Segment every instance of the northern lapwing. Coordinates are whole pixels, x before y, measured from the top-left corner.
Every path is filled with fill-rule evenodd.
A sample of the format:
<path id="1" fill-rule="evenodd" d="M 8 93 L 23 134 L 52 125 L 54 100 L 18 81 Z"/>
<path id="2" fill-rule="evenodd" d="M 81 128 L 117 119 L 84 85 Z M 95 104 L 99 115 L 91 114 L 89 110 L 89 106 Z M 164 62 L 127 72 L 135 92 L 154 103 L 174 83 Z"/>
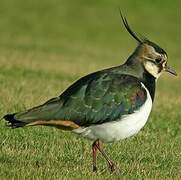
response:
<path id="1" fill-rule="evenodd" d="M 121 16 L 122 20 L 125 27 L 129 33 L 138 43 L 138 45 L 132 54 L 128 58 L 124 64 L 114 67 L 91 73 L 81 78 L 71 85 L 59 96 L 51 99 L 41 105 L 25 111 L 5 115 L 4 119 L 9 122 L 9 126 L 15 128 L 40 125 L 50 126 L 65 130 L 68 130 L 81 136 L 89 139 L 93 141 L 92 147 L 93 157 L 93 171 L 97 171 L 96 160 L 96 153 L 98 149 L 101 153 L 108 163 L 110 170 L 114 171 L 116 166 L 108 157 L 106 153 L 102 150 L 101 142 L 109 143 L 118 141 L 132 136 L 138 133 L 147 121 L 152 108 L 155 94 L 156 81 L 161 74 L 166 71 L 176 76 L 176 72 L 168 66 L 167 60 L 168 58 L 167 54 L 160 46 L 146 38 L 138 36 L 130 27 L 125 17 Z"/>

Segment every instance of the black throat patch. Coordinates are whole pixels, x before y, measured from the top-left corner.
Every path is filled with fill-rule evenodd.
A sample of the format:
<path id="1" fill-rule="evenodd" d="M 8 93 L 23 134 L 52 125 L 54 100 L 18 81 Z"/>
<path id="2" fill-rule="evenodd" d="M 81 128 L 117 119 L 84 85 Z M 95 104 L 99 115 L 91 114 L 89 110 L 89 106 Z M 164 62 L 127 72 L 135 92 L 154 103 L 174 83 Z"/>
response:
<path id="1" fill-rule="evenodd" d="M 152 103 L 154 100 L 155 94 L 156 82 L 156 78 L 146 71 L 143 73 L 143 82 L 146 87 L 148 90 L 152 99 Z"/>

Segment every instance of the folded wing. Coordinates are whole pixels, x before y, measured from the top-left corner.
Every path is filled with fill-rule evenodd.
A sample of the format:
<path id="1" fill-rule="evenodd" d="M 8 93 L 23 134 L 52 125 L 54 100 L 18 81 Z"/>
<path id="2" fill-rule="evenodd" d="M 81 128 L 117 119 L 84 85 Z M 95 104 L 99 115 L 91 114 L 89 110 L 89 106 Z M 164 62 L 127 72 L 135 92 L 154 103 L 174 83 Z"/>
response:
<path id="1" fill-rule="evenodd" d="M 29 124 L 37 124 L 34 122 L 44 122 L 44 124 L 48 125 L 48 122 L 60 122 L 61 126 L 63 122 L 71 122 L 77 125 L 76 127 L 81 126 L 88 126 L 91 124 L 100 124 L 105 122 L 114 121 L 121 118 L 121 116 L 132 113 L 137 110 L 143 105 L 146 100 L 146 90 L 142 86 L 141 82 L 136 78 L 132 76 L 128 75 L 103 72 L 100 71 L 86 76 L 80 79 L 72 85 L 59 96 L 48 101 L 42 105 L 31 109 L 24 112 L 17 113 L 12 115 L 6 115 L 5 119 L 9 121 L 12 125 L 16 127 L 20 127 Z"/>

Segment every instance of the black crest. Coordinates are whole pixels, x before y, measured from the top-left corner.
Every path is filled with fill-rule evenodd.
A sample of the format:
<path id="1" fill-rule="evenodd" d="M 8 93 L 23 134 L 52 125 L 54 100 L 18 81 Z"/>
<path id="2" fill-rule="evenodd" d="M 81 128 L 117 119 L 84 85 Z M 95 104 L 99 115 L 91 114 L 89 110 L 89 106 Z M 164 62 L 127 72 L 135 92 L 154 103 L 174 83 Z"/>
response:
<path id="1" fill-rule="evenodd" d="M 126 18 L 126 17 L 123 16 L 121 12 L 121 9 L 120 11 L 120 15 L 122 20 L 125 27 L 132 37 L 138 41 L 139 43 L 143 43 L 142 39 L 138 37 L 136 33 L 131 29 Z"/>
<path id="2" fill-rule="evenodd" d="M 140 38 L 130 27 L 126 18 L 127 17 L 124 17 L 120 9 L 120 15 L 124 25 L 126 29 L 132 37 L 138 41 L 138 42 L 142 44 L 143 43 L 147 44 L 151 46 L 155 49 L 155 51 L 161 54 L 166 54 L 167 56 L 167 53 L 159 46 L 155 43 L 151 41 L 144 36 L 140 35 L 142 36 Z"/>

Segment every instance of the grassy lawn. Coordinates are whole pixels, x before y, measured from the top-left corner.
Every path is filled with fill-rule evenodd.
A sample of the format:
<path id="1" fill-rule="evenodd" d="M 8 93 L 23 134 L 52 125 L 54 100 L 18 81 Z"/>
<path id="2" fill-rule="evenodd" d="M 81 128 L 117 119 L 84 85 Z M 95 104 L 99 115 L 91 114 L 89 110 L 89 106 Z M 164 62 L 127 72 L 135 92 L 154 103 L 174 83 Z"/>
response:
<path id="1" fill-rule="evenodd" d="M 169 62 L 181 75 L 181 56 L 180 45 L 181 39 L 180 8 L 181 4 L 178 0 L 173 2 L 167 0 L 163 2 L 139 0 L 139 2 L 130 0 L 123 2 L 116 0 L 89 1 L 77 0 L 41 0 L 37 1 L 9 0 L 1 0 L 0 7 L 0 81 L 1 85 L 0 92 L 0 117 L 7 113 L 23 110 L 42 103 L 50 98 L 57 96 L 69 85 L 80 77 L 94 71 L 123 63 L 136 46 L 136 42 L 129 36 L 120 22 L 119 11 L 120 6 L 132 26 L 138 32 L 157 42 L 168 52 Z M 104 145 L 107 152 L 123 171 L 118 174 L 110 174 L 104 160 L 99 156 L 98 162 L 99 170 L 97 174 L 92 174 L 91 143 L 70 133 L 47 127 L 36 127 L 12 130 L 6 127 L 4 121 L 0 121 L 0 179 L 125 179 L 181 179 L 181 98 L 180 94 L 181 84 L 181 76 L 174 78 L 165 73 L 158 81 L 156 97 L 153 110 L 148 122 L 142 131 L 136 136 L 118 143 Z"/>

